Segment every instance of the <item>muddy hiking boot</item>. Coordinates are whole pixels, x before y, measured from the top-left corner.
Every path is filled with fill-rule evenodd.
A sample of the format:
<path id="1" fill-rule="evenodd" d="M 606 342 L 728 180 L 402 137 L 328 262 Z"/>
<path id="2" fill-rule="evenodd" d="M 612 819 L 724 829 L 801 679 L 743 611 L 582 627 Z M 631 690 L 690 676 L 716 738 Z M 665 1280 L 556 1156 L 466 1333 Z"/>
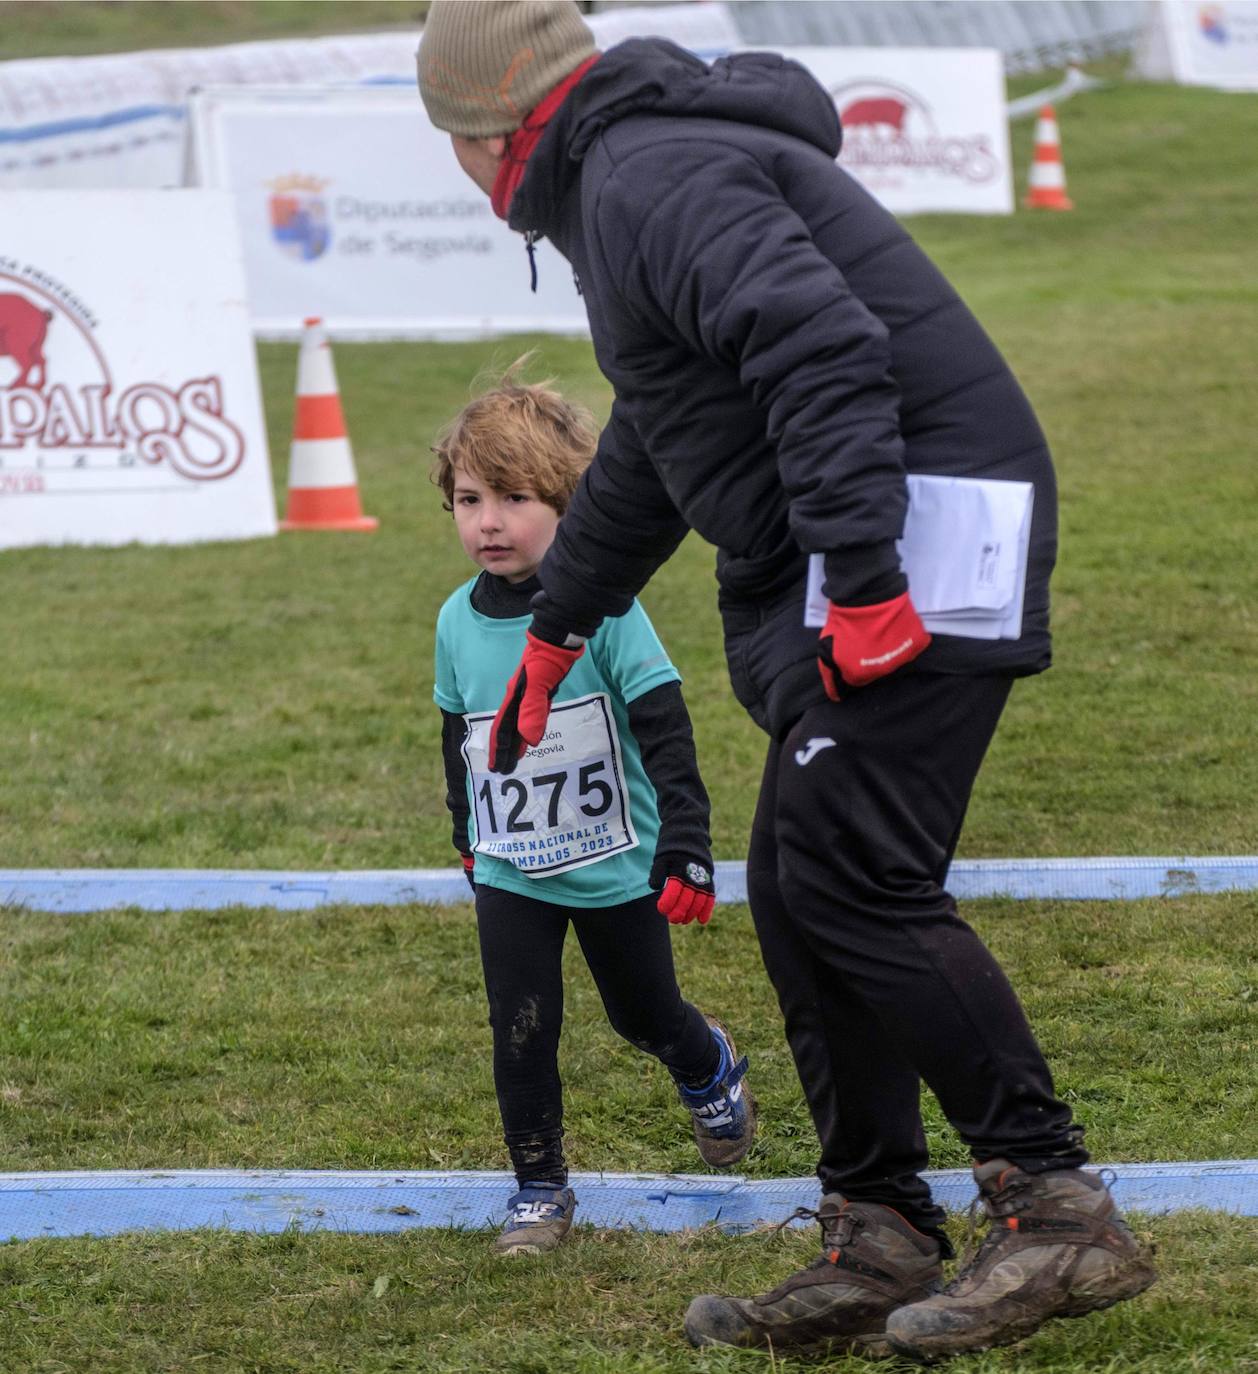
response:
<path id="1" fill-rule="evenodd" d="M 1157 1276 L 1150 1256 L 1125 1226 L 1102 1178 L 1078 1169 L 1029 1174 L 1001 1159 L 976 1166 L 979 1199 L 992 1224 L 977 1252 L 940 1294 L 900 1309 L 887 1322 L 887 1336 L 895 1352 L 923 1363 L 1019 1341 L 1052 1317 L 1078 1317 L 1128 1299 L 1148 1288 Z"/>
<path id="2" fill-rule="evenodd" d="M 695 1138 L 699 1153 L 705 1163 L 714 1168 L 728 1168 L 742 1160 L 749 1151 L 755 1134 L 757 1109 L 756 1103 L 745 1081 L 748 1065 L 746 1056 L 739 1060 L 732 1038 L 726 1029 L 715 1017 L 705 1016 L 720 1052 L 720 1060 L 714 1076 L 707 1084 L 695 1087 L 678 1084 L 679 1097 L 691 1114 Z"/>
<path id="3" fill-rule="evenodd" d="M 506 1257 L 520 1257 L 545 1253 L 556 1248 L 571 1228 L 576 1204 L 575 1196 L 571 1188 L 540 1185 L 525 1185 L 508 1200 L 508 1219 L 493 1245 L 494 1254 Z"/>
<path id="4" fill-rule="evenodd" d="M 916 1230 L 895 1211 L 879 1204 L 848 1201 L 838 1194 L 827 1194 L 816 1212 L 800 1208 L 793 1216 L 813 1217 L 822 1225 L 822 1254 L 771 1292 L 752 1298 L 701 1296 L 691 1302 L 684 1321 L 685 1334 L 694 1346 L 726 1345 L 831 1354 L 853 1352 L 872 1359 L 891 1355 L 883 1331 L 889 1313 L 905 1304 L 918 1302 L 937 1289 L 941 1278 L 941 1249 L 938 1241 Z"/>

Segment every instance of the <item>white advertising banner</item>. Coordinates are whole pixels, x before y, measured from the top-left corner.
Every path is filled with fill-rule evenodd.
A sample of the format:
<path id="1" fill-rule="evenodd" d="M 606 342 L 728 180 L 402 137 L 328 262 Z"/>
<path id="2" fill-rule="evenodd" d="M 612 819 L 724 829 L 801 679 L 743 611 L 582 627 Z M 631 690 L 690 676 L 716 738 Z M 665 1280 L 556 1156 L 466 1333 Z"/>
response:
<path id="1" fill-rule="evenodd" d="M 1002 56 L 995 49 L 787 48 L 782 52 L 806 66 L 834 98 L 844 129 L 839 163 L 896 215 L 929 212 L 1012 213 L 1014 203 Z"/>
<path id="2" fill-rule="evenodd" d="M 587 320 L 568 265 L 548 243 L 535 245 L 537 292 L 530 291 L 531 265 L 523 239 L 494 216 L 487 198 L 457 165 L 448 136 L 431 127 L 413 89 L 377 88 L 312 92 L 209 90 L 192 97 L 193 166 L 199 182 L 234 192 L 254 327 L 267 336 L 295 333 L 306 315 L 321 315 L 331 334 L 343 337 L 382 335 L 453 337 L 520 331 L 585 332 Z"/>
<path id="3" fill-rule="evenodd" d="M 629 4 L 601 10 L 584 16 L 600 49 L 605 50 L 628 38 L 651 36 L 664 37 L 708 60 L 737 48 L 742 41 L 738 27 L 726 5 L 719 0 L 702 0 L 702 3 L 650 4 Z"/>
<path id="4" fill-rule="evenodd" d="M 255 355 L 246 309 L 244 279 L 231 196 L 213 191 L 78 191 L 7 192 L 0 200 L 0 548 L 62 543 L 173 543 L 275 534 L 276 520 Z"/>
<path id="5" fill-rule="evenodd" d="M 544 240 L 535 247 L 536 291 L 523 239 L 495 217 L 485 196 L 457 165 L 448 137 L 430 126 L 412 89 L 387 88 L 300 90 L 202 90 L 192 97 L 192 178 L 235 193 L 254 329 L 266 336 L 294 335 L 307 315 L 321 315 L 335 337 L 456 337 L 527 331 L 586 333 L 586 315 L 568 265 Z M 846 129 L 840 163 L 896 214 L 937 211 L 1010 213 L 1013 199 L 1002 63 L 995 50 L 800 49 L 788 50 L 832 92 Z"/>
<path id="6" fill-rule="evenodd" d="M 163 187 L 182 183 L 188 92 L 205 87 L 325 87 L 330 85 L 397 84 L 416 98 L 415 53 L 421 30 L 418 24 L 397 31 L 255 42 L 204 48 L 0 61 L 0 189 Z M 602 49 L 631 36 L 661 35 L 710 57 L 737 45 L 739 34 L 725 5 L 716 0 L 701 3 L 635 5 L 585 16 Z"/>
<path id="7" fill-rule="evenodd" d="M 1135 67 L 1143 76 L 1223 89 L 1258 91 L 1258 0 L 1151 0 L 1148 22 L 1137 50 Z"/>
<path id="8" fill-rule="evenodd" d="M 104 188 L 177 186 L 183 177 L 187 92 L 206 85 L 304 85 L 396 79 L 414 85 L 416 34 L 404 32 L 248 43 L 208 48 L 33 59 L 0 63 L 0 189 L 53 189 L 70 186 Z"/>

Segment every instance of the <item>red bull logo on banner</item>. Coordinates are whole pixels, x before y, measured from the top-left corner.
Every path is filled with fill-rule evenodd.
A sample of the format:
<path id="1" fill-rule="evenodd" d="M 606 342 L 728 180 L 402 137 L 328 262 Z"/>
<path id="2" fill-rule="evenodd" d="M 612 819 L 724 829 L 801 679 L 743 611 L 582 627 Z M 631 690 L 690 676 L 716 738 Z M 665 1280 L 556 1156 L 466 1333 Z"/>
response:
<path id="1" fill-rule="evenodd" d="M 1002 169 L 986 134 L 941 130 L 928 103 L 912 90 L 883 81 L 850 81 L 830 88 L 843 125 L 843 143 L 839 161 L 872 186 L 893 175 L 931 174 L 973 183 L 993 181 Z"/>
<path id="2" fill-rule="evenodd" d="M 84 479 L 96 485 L 108 473 L 109 488 L 92 485 L 93 490 L 126 488 L 131 490 L 216 481 L 236 472 L 246 455 L 242 431 L 227 417 L 223 381 L 213 373 L 173 383 L 126 374 L 126 359 L 113 359 L 94 312 L 68 286 L 34 265 L 0 257 L 0 494 L 85 490 Z"/>
<path id="3" fill-rule="evenodd" d="M 318 259 L 328 248 L 331 234 L 327 208 L 321 194 L 330 183 L 317 177 L 292 173 L 269 182 L 271 193 L 268 206 L 273 241 L 288 255 L 303 261 Z"/>

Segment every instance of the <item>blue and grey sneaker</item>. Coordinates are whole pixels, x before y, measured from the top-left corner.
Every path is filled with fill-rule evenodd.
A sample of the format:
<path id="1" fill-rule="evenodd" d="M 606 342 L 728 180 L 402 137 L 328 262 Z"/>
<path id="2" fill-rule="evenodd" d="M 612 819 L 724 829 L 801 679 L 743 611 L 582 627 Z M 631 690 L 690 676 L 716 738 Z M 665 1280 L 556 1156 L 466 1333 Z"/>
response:
<path id="1" fill-rule="evenodd" d="M 509 1217 L 493 1245 L 495 1254 L 509 1257 L 540 1254 L 555 1249 L 571 1228 L 576 1204 L 575 1196 L 571 1188 L 542 1185 L 525 1185 L 509 1199 Z"/>
<path id="2" fill-rule="evenodd" d="M 720 1060 L 714 1078 L 698 1089 L 677 1085 L 681 1100 L 691 1113 L 697 1147 L 704 1162 L 715 1168 L 728 1168 L 743 1159 L 749 1150 L 755 1134 L 757 1109 L 755 1100 L 745 1082 L 748 1065 L 747 1057 L 739 1059 L 731 1035 L 716 1017 L 705 1016 L 720 1050 Z"/>

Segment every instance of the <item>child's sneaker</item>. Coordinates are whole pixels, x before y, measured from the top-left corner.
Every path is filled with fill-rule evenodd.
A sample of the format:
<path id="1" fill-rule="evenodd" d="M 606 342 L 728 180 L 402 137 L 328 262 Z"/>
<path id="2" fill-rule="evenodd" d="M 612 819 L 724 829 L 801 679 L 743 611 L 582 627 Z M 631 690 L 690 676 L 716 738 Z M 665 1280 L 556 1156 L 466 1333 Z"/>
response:
<path id="1" fill-rule="evenodd" d="M 496 1254 L 507 1257 L 539 1254 L 555 1249 L 571 1228 L 576 1202 L 575 1196 L 571 1188 L 546 1185 L 525 1185 L 508 1201 L 509 1215 L 502 1231 L 494 1241 L 493 1249 Z"/>
<path id="2" fill-rule="evenodd" d="M 756 1129 L 756 1103 L 744 1080 L 748 1067 L 747 1057 L 739 1059 L 730 1034 L 715 1017 L 705 1016 L 720 1050 L 720 1061 L 712 1081 L 697 1089 L 678 1084 L 680 1098 L 691 1113 L 697 1147 L 704 1162 L 715 1168 L 727 1168 L 742 1160 L 750 1148 Z"/>

